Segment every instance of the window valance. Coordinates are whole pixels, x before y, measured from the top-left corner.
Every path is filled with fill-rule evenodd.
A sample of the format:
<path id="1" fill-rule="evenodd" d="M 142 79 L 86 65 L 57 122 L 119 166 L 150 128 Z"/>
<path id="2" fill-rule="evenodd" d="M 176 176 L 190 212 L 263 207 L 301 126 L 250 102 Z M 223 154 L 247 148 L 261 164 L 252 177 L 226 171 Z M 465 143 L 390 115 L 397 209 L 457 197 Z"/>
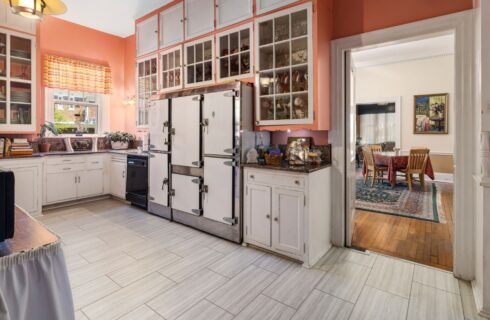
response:
<path id="1" fill-rule="evenodd" d="M 79 91 L 106 94 L 110 94 L 112 89 L 112 76 L 110 67 L 64 57 L 62 57 L 46 54 L 44 60 L 44 85 L 49 88 L 64 89 L 75 91 Z"/>

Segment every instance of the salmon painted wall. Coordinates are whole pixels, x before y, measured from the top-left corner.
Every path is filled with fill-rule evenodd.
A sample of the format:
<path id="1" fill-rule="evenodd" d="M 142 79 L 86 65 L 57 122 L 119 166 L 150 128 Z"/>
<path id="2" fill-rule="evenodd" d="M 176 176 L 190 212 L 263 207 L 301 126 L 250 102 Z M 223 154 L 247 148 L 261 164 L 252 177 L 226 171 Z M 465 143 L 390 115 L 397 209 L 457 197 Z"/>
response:
<path id="1" fill-rule="evenodd" d="M 365 32 L 381 29 L 439 16 L 445 15 L 474 8 L 473 7 L 473 0 L 334 0 L 334 39 L 359 34 Z"/>
<path id="2" fill-rule="evenodd" d="M 136 39 L 135 34 L 124 39 L 125 52 L 124 61 L 124 72 L 125 76 L 124 83 L 125 96 L 130 98 L 135 96 L 136 92 L 135 73 L 136 49 Z M 125 130 L 129 132 L 136 132 L 136 116 L 135 105 L 130 106 L 125 106 Z"/>
<path id="3" fill-rule="evenodd" d="M 113 89 L 110 100 L 110 130 L 125 130 L 126 126 L 126 119 L 128 115 L 122 103 L 125 96 L 125 63 L 126 43 L 125 39 L 52 17 L 46 17 L 38 24 L 37 31 L 37 53 L 38 57 L 37 76 L 37 115 L 38 129 L 40 124 L 44 122 L 45 111 L 44 106 L 44 87 L 42 79 L 43 59 L 45 54 L 52 54 L 106 65 L 110 67 L 112 71 L 112 81 Z"/>

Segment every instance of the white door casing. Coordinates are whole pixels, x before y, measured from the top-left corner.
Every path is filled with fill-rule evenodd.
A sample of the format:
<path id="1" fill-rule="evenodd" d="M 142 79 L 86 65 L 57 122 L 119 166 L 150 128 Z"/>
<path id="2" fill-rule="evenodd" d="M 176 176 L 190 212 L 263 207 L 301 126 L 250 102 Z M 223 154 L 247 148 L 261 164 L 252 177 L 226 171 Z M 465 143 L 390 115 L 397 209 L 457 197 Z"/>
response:
<path id="1" fill-rule="evenodd" d="M 233 218 L 233 189 L 233 178 L 234 168 L 230 165 L 232 161 L 231 159 L 216 158 L 208 158 L 204 157 L 204 181 L 205 189 L 207 186 L 207 192 L 203 193 L 202 199 L 203 207 L 203 217 L 223 223 L 231 224 L 223 219 L 225 218 Z"/>
<path id="2" fill-rule="evenodd" d="M 198 177 L 189 176 L 177 174 L 172 174 L 172 187 L 174 194 L 172 198 L 172 208 L 180 211 L 195 215 L 200 215 L 200 184 L 198 183 L 199 179 Z"/>
<path id="3" fill-rule="evenodd" d="M 234 123 L 234 92 L 230 90 L 226 92 L 220 92 L 205 94 L 203 102 L 203 122 L 207 123 L 207 125 L 203 127 L 204 153 L 206 155 L 214 155 L 233 156 Z"/>
<path id="4" fill-rule="evenodd" d="M 271 235 L 271 221 L 272 217 L 271 194 L 271 187 L 253 184 L 247 184 L 246 186 L 244 204 L 245 236 L 248 242 L 252 243 L 256 243 L 270 248 L 272 244 Z"/>
<path id="5" fill-rule="evenodd" d="M 200 167 L 201 156 L 200 153 L 200 135 L 201 131 L 200 120 L 200 96 L 186 96 L 172 99 L 172 128 L 173 132 L 172 139 L 172 164 L 177 165 L 195 167 Z"/>
<path id="6" fill-rule="evenodd" d="M 149 164 L 149 200 L 154 203 L 164 206 L 168 206 L 168 177 L 168 154 L 154 153 L 150 155 Z"/>

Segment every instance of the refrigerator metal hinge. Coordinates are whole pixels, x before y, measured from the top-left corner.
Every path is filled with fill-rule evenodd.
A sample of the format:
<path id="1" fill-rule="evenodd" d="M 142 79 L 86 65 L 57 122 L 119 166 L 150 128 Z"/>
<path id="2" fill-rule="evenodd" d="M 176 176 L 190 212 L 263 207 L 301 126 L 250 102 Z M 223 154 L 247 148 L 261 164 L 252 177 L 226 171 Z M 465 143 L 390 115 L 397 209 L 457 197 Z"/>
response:
<path id="1" fill-rule="evenodd" d="M 196 166 L 200 168 L 204 165 L 204 161 L 195 161 L 191 163 L 193 164 L 192 165 Z"/>
<path id="2" fill-rule="evenodd" d="M 171 134 L 169 135 L 175 135 L 176 133 L 176 132 L 175 128 L 171 128 L 173 129 L 170 129 L 169 133 Z"/>
<path id="3" fill-rule="evenodd" d="M 169 196 L 173 196 L 171 197 L 175 196 L 175 189 L 170 189 L 169 192 Z"/>
<path id="4" fill-rule="evenodd" d="M 238 167 L 238 163 L 235 161 L 225 161 L 223 164 L 227 166 L 236 167 Z"/>
<path id="5" fill-rule="evenodd" d="M 162 182 L 162 190 L 164 190 L 166 184 L 167 186 L 169 182 L 169 179 L 168 178 L 164 178 Z"/>
<path id="6" fill-rule="evenodd" d="M 203 209 L 193 209 L 191 210 L 193 214 L 200 216 L 202 215 Z"/>
<path id="7" fill-rule="evenodd" d="M 165 121 L 164 123 L 163 121 L 163 127 L 166 128 L 164 127 L 169 127 L 169 121 Z"/>
<path id="8" fill-rule="evenodd" d="M 203 119 L 203 121 L 199 124 L 203 127 L 205 127 L 209 126 L 209 119 Z"/>
<path id="9" fill-rule="evenodd" d="M 238 221 L 238 220 L 239 219 L 235 218 L 224 217 L 223 220 L 224 221 L 231 224 L 231 225 L 235 225 Z"/>
<path id="10" fill-rule="evenodd" d="M 208 193 L 208 189 L 209 190 L 207 185 L 203 185 L 200 190 L 201 193 Z"/>

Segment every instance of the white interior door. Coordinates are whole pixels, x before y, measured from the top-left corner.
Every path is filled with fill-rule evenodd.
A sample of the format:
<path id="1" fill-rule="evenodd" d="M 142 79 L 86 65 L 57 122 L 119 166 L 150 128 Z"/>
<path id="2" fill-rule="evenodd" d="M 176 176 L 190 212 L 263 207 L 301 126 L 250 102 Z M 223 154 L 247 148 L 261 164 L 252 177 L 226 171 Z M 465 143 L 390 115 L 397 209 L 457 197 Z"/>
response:
<path id="1" fill-rule="evenodd" d="M 137 54 L 139 56 L 158 50 L 158 15 L 155 15 L 142 22 L 138 24 L 136 28 Z"/>
<path id="2" fill-rule="evenodd" d="M 200 135 L 201 131 L 200 120 L 200 96 L 186 96 L 188 97 L 183 97 L 172 99 L 172 129 L 174 132 L 172 138 L 172 164 L 177 165 L 193 167 L 200 167 L 200 162 L 201 158 L 200 151 Z"/>
<path id="3" fill-rule="evenodd" d="M 233 204 L 234 200 L 233 193 L 233 176 L 234 168 L 230 165 L 232 160 L 231 159 L 215 158 L 204 158 L 204 184 L 207 188 L 207 192 L 203 193 L 203 217 L 223 223 L 232 224 L 224 219 L 231 219 L 233 216 Z"/>
<path id="4" fill-rule="evenodd" d="M 234 98 L 234 92 L 230 90 L 231 91 L 211 93 L 204 96 L 203 107 L 203 122 L 209 123 L 203 129 L 204 151 L 204 155 L 225 155 L 230 156 L 233 154 L 234 124 L 234 108 L 233 104 Z"/>
<path id="5" fill-rule="evenodd" d="M 149 124 L 150 146 L 150 150 L 163 151 L 168 151 L 168 130 L 169 100 L 159 100 L 151 102 L 149 109 Z"/>
<path id="6" fill-rule="evenodd" d="M 216 0 L 217 11 L 216 11 L 217 27 L 221 28 L 247 19 L 252 17 L 253 14 L 252 9 L 252 0 Z"/>
<path id="7" fill-rule="evenodd" d="M 200 185 L 198 177 L 188 176 L 176 174 L 172 174 L 172 189 L 174 190 L 174 194 L 172 198 L 172 208 L 180 211 L 196 215 L 200 215 Z"/>
<path id="8" fill-rule="evenodd" d="M 214 30 L 214 0 L 185 0 L 186 27 L 185 31 L 186 35 L 186 39 L 188 39 L 199 36 Z"/>
<path id="9" fill-rule="evenodd" d="M 303 251 L 304 237 L 304 194 L 303 192 L 286 189 L 276 188 L 273 193 L 272 213 L 273 217 L 272 227 L 273 243 L 273 248 L 285 252 L 296 255 L 302 255 Z"/>
<path id="10" fill-rule="evenodd" d="M 346 153 L 345 157 L 346 161 L 346 245 L 351 247 L 355 220 L 356 179 L 356 114 L 355 91 L 355 73 L 351 61 L 352 61 L 351 52 L 347 52 L 346 55 L 346 93 L 346 145 Z"/>
<path id="11" fill-rule="evenodd" d="M 160 21 L 161 25 L 160 32 L 160 48 L 168 47 L 169 46 L 183 41 L 184 36 L 183 21 L 184 16 L 183 9 L 183 4 L 182 2 L 164 11 L 160 15 Z"/>
<path id="12" fill-rule="evenodd" d="M 149 163 L 149 198 L 151 202 L 164 206 L 168 206 L 168 187 L 169 183 L 168 174 L 168 154 L 154 153 L 150 155 Z"/>
<path id="13" fill-rule="evenodd" d="M 244 203 L 245 236 L 248 242 L 255 243 L 268 247 L 271 247 L 271 215 L 272 217 L 271 208 L 271 188 L 266 186 L 251 184 L 247 184 L 246 189 Z"/>

